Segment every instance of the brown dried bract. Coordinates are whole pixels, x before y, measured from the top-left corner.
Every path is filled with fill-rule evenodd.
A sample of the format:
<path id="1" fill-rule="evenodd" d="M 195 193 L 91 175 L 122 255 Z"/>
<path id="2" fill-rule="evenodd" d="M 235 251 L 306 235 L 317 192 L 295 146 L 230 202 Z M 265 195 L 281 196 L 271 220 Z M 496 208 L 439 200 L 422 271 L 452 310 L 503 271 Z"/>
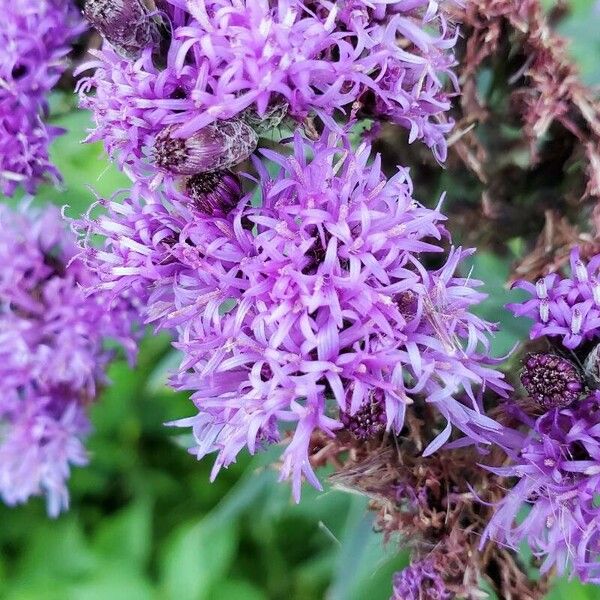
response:
<path id="1" fill-rule="evenodd" d="M 520 279 L 535 280 L 549 273 L 555 272 L 568 265 L 571 249 L 577 246 L 580 248 L 580 254 L 584 259 L 589 258 L 600 252 L 600 239 L 589 234 L 580 232 L 577 226 L 572 225 L 567 218 L 560 216 L 556 211 L 548 210 L 545 214 L 545 224 L 533 250 L 514 268 L 511 279 L 513 281 Z"/>
<path id="2" fill-rule="evenodd" d="M 437 571 L 443 574 L 446 587 L 458 597 L 474 600 L 485 598 L 480 586 L 483 577 L 500 597 L 510 600 L 540 600 L 547 589 L 547 578 L 537 581 L 530 580 L 516 554 L 491 542 L 482 551 L 479 547 L 481 535 L 493 511 L 493 506 L 503 495 L 505 482 L 479 466 L 480 462 L 500 464 L 503 459 L 500 454 L 482 456 L 473 448 L 449 450 L 426 457 L 420 455 L 409 432 L 405 438 L 390 437 L 379 443 L 372 442 L 359 444 L 342 434 L 334 439 L 317 436 L 314 440 L 313 464 L 321 465 L 326 457 L 337 470 L 331 477 L 332 487 L 368 496 L 372 510 L 376 512 L 375 525 L 387 541 L 397 538 L 411 550 L 413 560 L 426 558 L 434 561 Z"/>
<path id="3" fill-rule="evenodd" d="M 540 141 L 554 123 L 558 123 L 580 142 L 587 159 L 587 176 L 586 195 L 600 197 L 600 176 L 597 169 L 600 159 L 600 105 L 597 98 L 581 83 L 576 69 L 567 54 L 566 41 L 551 29 L 538 0 L 470 0 L 458 18 L 462 24 L 466 44 L 461 73 L 463 113 L 469 118 L 484 120 L 489 116 L 477 94 L 476 78 L 485 62 L 494 56 L 517 52 L 522 58 L 522 65 L 506 77 L 513 107 L 518 108 L 522 118 L 523 132 L 533 159 L 538 161 Z M 467 147 L 476 143 L 472 140 L 464 140 L 457 145 L 457 152 L 484 182 L 481 165 L 474 166 Z"/>

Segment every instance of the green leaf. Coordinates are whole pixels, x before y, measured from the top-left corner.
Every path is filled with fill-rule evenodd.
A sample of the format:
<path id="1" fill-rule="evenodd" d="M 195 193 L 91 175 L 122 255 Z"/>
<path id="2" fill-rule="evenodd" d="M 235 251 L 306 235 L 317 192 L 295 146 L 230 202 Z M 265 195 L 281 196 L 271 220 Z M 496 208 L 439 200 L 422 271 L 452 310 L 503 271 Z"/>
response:
<path id="1" fill-rule="evenodd" d="M 131 571 L 126 563 L 120 566 L 115 565 L 109 569 L 104 567 L 90 580 L 73 585 L 63 599 L 69 600 L 151 600 L 155 595 L 151 583 L 143 577 Z"/>
<path id="2" fill-rule="evenodd" d="M 152 541 L 151 518 L 151 505 L 149 501 L 142 498 L 135 503 L 130 505 L 115 515 L 103 519 L 98 529 L 93 546 L 95 552 L 110 561 L 122 561 L 132 569 L 142 569 L 148 559 Z"/>
<path id="3" fill-rule="evenodd" d="M 55 521 L 48 521 L 38 526 L 25 554 L 20 573 L 22 580 L 32 582 L 36 580 L 73 579 L 84 576 L 92 571 L 97 565 L 97 561 L 89 547 L 80 524 L 73 515 L 61 517 Z"/>
<path id="4" fill-rule="evenodd" d="M 569 581 L 566 579 L 558 579 L 552 590 L 547 596 L 547 600 L 597 600 L 600 596 L 600 589 L 596 586 L 582 584 L 580 581 L 576 580 Z"/>
<path id="5" fill-rule="evenodd" d="M 234 521 L 228 524 L 204 522 L 185 525 L 174 533 L 164 554 L 161 566 L 161 581 L 165 600 L 202 600 L 210 597 L 209 594 L 214 585 L 227 574 L 233 562 L 238 542 L 238 534 Z"/>
<path id="6" fill-rule="evenodd" d="M 243 580 L 222 580 L 215 584 L 211 597 L 220 600 L 267 600 L 267 596 L 258 588 Z"/>
<path id="7" fill-rule="evenodd" d="M 391 594 L 391 580 L 393 572 L 406 565 L 407 557 L 395 547 L 386 553 L 381 536 L 373 531 L 373 515 L 365 512 L 367 499 L 357 496 L 352 498 L 352 507 L 349 512 L 346 528 L 342 537 L 342 547 L 337 557 L 337 566 L 332 585 L 328 592 L 328 600 L 361 600 L 367 597 L 371 600 L 387 600 Z"/>

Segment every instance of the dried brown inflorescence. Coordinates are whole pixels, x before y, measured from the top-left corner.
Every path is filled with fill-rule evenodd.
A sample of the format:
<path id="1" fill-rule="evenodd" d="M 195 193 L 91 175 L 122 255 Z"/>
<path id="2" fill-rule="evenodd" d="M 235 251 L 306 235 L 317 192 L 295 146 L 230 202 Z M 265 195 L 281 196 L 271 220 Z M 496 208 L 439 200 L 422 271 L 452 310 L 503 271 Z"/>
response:
<path id="1" fill-rule="evenodd" d="M 545 15 L 539 0 L 470 0 L 456 17 L 461 23 L 464 39 L 460 73 L 462 94 L 457 126 L 452 145 L 455 153 L 481 183 L 483 202 L 477 215 L 463 209 L 466 230 L 477 219 L 483 217 L 496 221 L 499 238 L 518 235 L 532 241 L 540 235 L 534 250 L 517 267 L 515 276 L 533 278 L 561 267 L 572 247 L 583 242 L 595 253 L 600 246 L 597 228 L 588 228 L 593 209 L 600 199 L 600 103 L 594 93 L 583 85 L 568 54 L 567 42 L 553 31 L 551 23 L 565 7 L 561 7 L 549 15 Z"/>
<path id="2" fill-rule="evenodd" d="M 504 600 L 540 600 L 547 591 L 547 578 L 536 581 L 529 579 L 526 568 L 514 552 L 490 543 L 481 551 L 479 547 L 481 535 L 494 509 L 493 505 L 503 496 L 505 481 L 479 466 L 480 462 L 500 464 L 500 456 L 482 456 L 473 448 L 449 450 L 424 458 L 420 453 L 427 422 L 423 420 L 402 432 L 407 436 L 361 443 L 343 432 L 334 440 L 321 436 L 314 438 L 312 460 L 315 465 L 332 464 L 336 469 L 330 480 L 335 488 L 362 494 L 370 498 L 370 507 L 376 513 L 375 526 L 387 540 L 397 539 L 405 547 L 410 548 L 412 561 L 426 559 L 432 561 L 448 589 L 458 598 L 479 600 L 487 596 L 481 590 L 482 579 Z"/>

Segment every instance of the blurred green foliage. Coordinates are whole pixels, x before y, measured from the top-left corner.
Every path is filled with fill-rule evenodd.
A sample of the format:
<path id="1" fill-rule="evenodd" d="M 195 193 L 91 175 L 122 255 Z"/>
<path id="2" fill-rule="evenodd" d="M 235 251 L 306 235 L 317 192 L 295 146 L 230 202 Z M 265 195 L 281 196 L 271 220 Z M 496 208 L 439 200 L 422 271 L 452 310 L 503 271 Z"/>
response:
<path id="1" fill-rule="evenodd" d="M 0 598 L 8 600 L 365 600 L 386 600 L 390 595 L 392 574 L 406 564 L 407 557 L 395 540 L 384 546 L 380 536 L 373 533 L 365 499 L 329 489 L 320 494 L 306 487 L 300 506 L 291 502 L 288 484 L 278 484 L 276 472 L 268 466 L 273 454 L 245 457 L 210 484 L 210 461 L 198 462 L 184 450 L 185 440 L 178 429 L 164 427 L 162 423 L 194 413 L 187 396 L 170 391 L 166 385 L 167 376 L 177 359 L 166 335 L 147 335 L 135 370 L 121 360 L 113 365 L 109 374 L 113 383 L 91 412 L 95 430 L 89 442 L 91 466 L 75 470 L 71 480 L 72 510 L 55 520 L 48 520 L 41 499 L 12 510 L 0 505 Z M 57 95 L 52 102 L 55 123 L 69 131 L 53 145 L 53 158 L 66 179 L 62 190 L 43 187 L 36 200 L 69 206 L 67 214 L 76 218 L 94 201 L 95 192 L 103 196 L 127 185 L 127 179 L 108 163 L 100 144 L 81 145 L 90 116 L 74 109 L 72 99 Z M 502 325 L 494 341 L 495 354 L 502 355 L 527 334 L 527 324 L 512 318 L 502 307 L 512 296 L 504 286 L 511 258 L 479 253 L 471 263 L 473 277 L 484 280 L 489 299 L 479 310 L 483 316 Z M 592 0 L 575 0 L 573 13 L 561 28 L 575 39 L 571 52 L 579 61 L 586 81 L 600 83 L 600 38 L 597 19 L 590 19 Z M 600 588 L 560 580 L 548 597 L 553 600 L 600 600 Z M 515 257 L 519 254 L 519 243 L 514 240 Z"/>

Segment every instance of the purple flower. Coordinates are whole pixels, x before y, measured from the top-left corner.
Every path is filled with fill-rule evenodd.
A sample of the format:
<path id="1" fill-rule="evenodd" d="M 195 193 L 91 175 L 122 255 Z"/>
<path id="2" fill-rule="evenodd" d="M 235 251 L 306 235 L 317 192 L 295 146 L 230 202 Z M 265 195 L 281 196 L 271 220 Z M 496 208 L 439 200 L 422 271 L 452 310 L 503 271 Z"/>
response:
<path id="1" fill-rule="evenodd" d="M 425 558 L 412 564 L 394 575 L 393 584 L 393 594 L 390 600 L 451 600 L 455 595 L 447 589 L 442 577 L 433 560 Z"/>
<path id="2" fill-rule="evenodd" d="M 541 571 L 545 573 L 555 566 L 560 575 L 569 569 L 585 581 L 600 583 L 600 508 L 597 502 L 597 492 L 600 482 L 600 393 L 594 392 L 586 399 L 566 408 L 555 408 L 534 420 L 521 412 L 521 419 L 529 430 L 516 448 L 510 452 L 512 459 L 510 466 L 489 470 L 504 477 L 513 477 L 518 480 L 498 506 L 484 534 L 483 543 L 490 538 L 517 549 L 522 542 L 527 542 L 536 556 L 543 560 Z"/>
<path id="3" fill-rule="evenodd" d="M 167 200 L 157 193 L 107 203 L 110 214 L 84 221 L 89 233 L 109 234 L 105 249 L 88 249 L 88 260 L 95 264 L 105 287 L 116 292 L 135 288 L 147 303 L 146 318 L 158 326 L 176 330 L 184 361 L 173 385 L 190 391 L 199 414 L 176 424 L 193 427 L 198 458 L 217 451 L 213 477 L 245 447 L 252 451 L 283 436 L 289 442 L 283 456 L 282 477 L 293 479 L 295 496 L 299 497 L 302 474 L 314 485 L 319 485 L 308 459 L 311 434 L 318 429 L 329 435 L 366 411 L 373 400 L 383 404 L 385 428 L 399 434 L 411 403 L 427 401 L 435 405 L 448 424 L 426 451 L 431 453 L 449 439 L 452 423 L 477 441 L 486 441 L 484 433 L 500 426 L 482 413 L 481 394 L 487 387 L 502 394 L 508 388 L 489 357 L 489 325 L 468 311 L 485 296 L 474 289 L 479 283 L 454 274 L 466 251 L 453 248 L 441 269 L 427 270 L 420 261 L 429 254 L 442 252 L 436 242 L 445 235 L 440 212 L 422 207 L 412 197 L 412 185 L 405 169 L 386 181 L 377 156 L 370 165 L 370 149 L 364 145 L 353 151 L 347 142 L 326 134 L 319 142 L 306 142 L 297 134 L 291 157 L 264 149 L 263 153 L 280 171 L 272 177 L 257 159 L 258 196 L 246 195 L 237 202 L 223 202 L 224 211 L 210 213 L 174 189 Z"/>
<path id="4" fill-rule="evenodd" d="M 559 337 L 566 348 L 571 349 L 577 348 L 583 341 L 596 337 L 600 322 L 600 283 L 597 278 L 600 265 L 600 255 L 594 256 L 587 265 L 580 259 L 579 251 L 576 247 L 571 254 L 571 277 L 564 277 L 555 273 L 546 276 L 533 284 L 526 281 L 519 281 L 514 286 L 528 292 L 533 297 L 522 304 L 509 304 L 508 308 L 517 316 L 527 316 L 535 321 L 530 333 L 532 339 L 544 336 Z"/>
<path id="5" fill-rule="evenodd" d="M 109 303 L 110 298 L 101 294 L 86 296 L 82 288 L 94 285 L 95 277 L 76 257 L 78 250 L 74 236 L 67 230 L 58 210 L 50 207 L 40 214 L 24 206 L 16 212 L 0 207 L 0 494 L 6 503 L 13 505 L 27 500 L 32 495 L 43 494 L 47 499 L 49 513 L 54 516 L 69 505 L 66 483 L 71 465 L 83 465 L 88 460 L 82 443 L 90 428 L 85 411 L 106 381 L 105 370 L 114 353 L 102 345 L 107 338 L 119 341 L 133 358 L 136 343 L 131 336 L 133 312 L 126 300 Z"/>
<path id="6" fill-rule="evenodd" d="M 452 124 L 445 116 L 451 95 L 443 83 L 447 78 L 456 89 L 452 49 L 457 36 L 444 15 L 446 2 L 347 2 L 339 4 L 321 0 L 308 4 L 292 0 L 214 0 L 198 3 L 164 0 L 153 14 L 136 1 L 124 8 L 116 2 L 110 15 L 92 19 L 118 51 L 107 45 L 95 54 L 96 59 L 83 67 L 93 73 L 80 81 L 81 105 L 93 111 L 96 125 L 88 140 L 103 140 L 109 154 L 138 179 L 156 173 L 156 148 L 168 130 L 170 138 L 185 141 L 219 135 L 233 144 L 230 133 L 219 133 L 225 120 L 245 121 L 260 135 L 277 126 L 285 115 L 300 123 L 309 115 L 318 115 L 332 127 L 332 116 L 353 112 L 394 122 L 408 129 L 410 142 L 421 138 L 441 161 L 446 157 L 445 136 Z M 121 51 L 133 41 L 135 61 L 124 58 Z M 148 29 L 157 27 L 155 20 L 162 20 L 160 43 Z M 107 3 L 90 0 L 88 14 Z M 229 154 L 239 162 L 246 156 Z M 214 169 L 223 167 L 216 156 Z M 143 40 L 148 40 L 145 48 L 139 51 Z"/>
<path id="7" fill-rule="evenodd" d="M 75 5 L 68 0 L 44 0 L 34 3 L 22 0 L 5 4 L 0 31 L 0 171 L 0 191 L 10 196 L 20 184 L 31 194 L 40 182 L 48 178 L 58 180 L 60 175 L 48 159 L 48 144 L 62 131 L 43 122 L 48 112 L 46 96 L 58 80 L 65 68 L 65 57 L 73 40 L 82 30 L 82 24 Z"/>

